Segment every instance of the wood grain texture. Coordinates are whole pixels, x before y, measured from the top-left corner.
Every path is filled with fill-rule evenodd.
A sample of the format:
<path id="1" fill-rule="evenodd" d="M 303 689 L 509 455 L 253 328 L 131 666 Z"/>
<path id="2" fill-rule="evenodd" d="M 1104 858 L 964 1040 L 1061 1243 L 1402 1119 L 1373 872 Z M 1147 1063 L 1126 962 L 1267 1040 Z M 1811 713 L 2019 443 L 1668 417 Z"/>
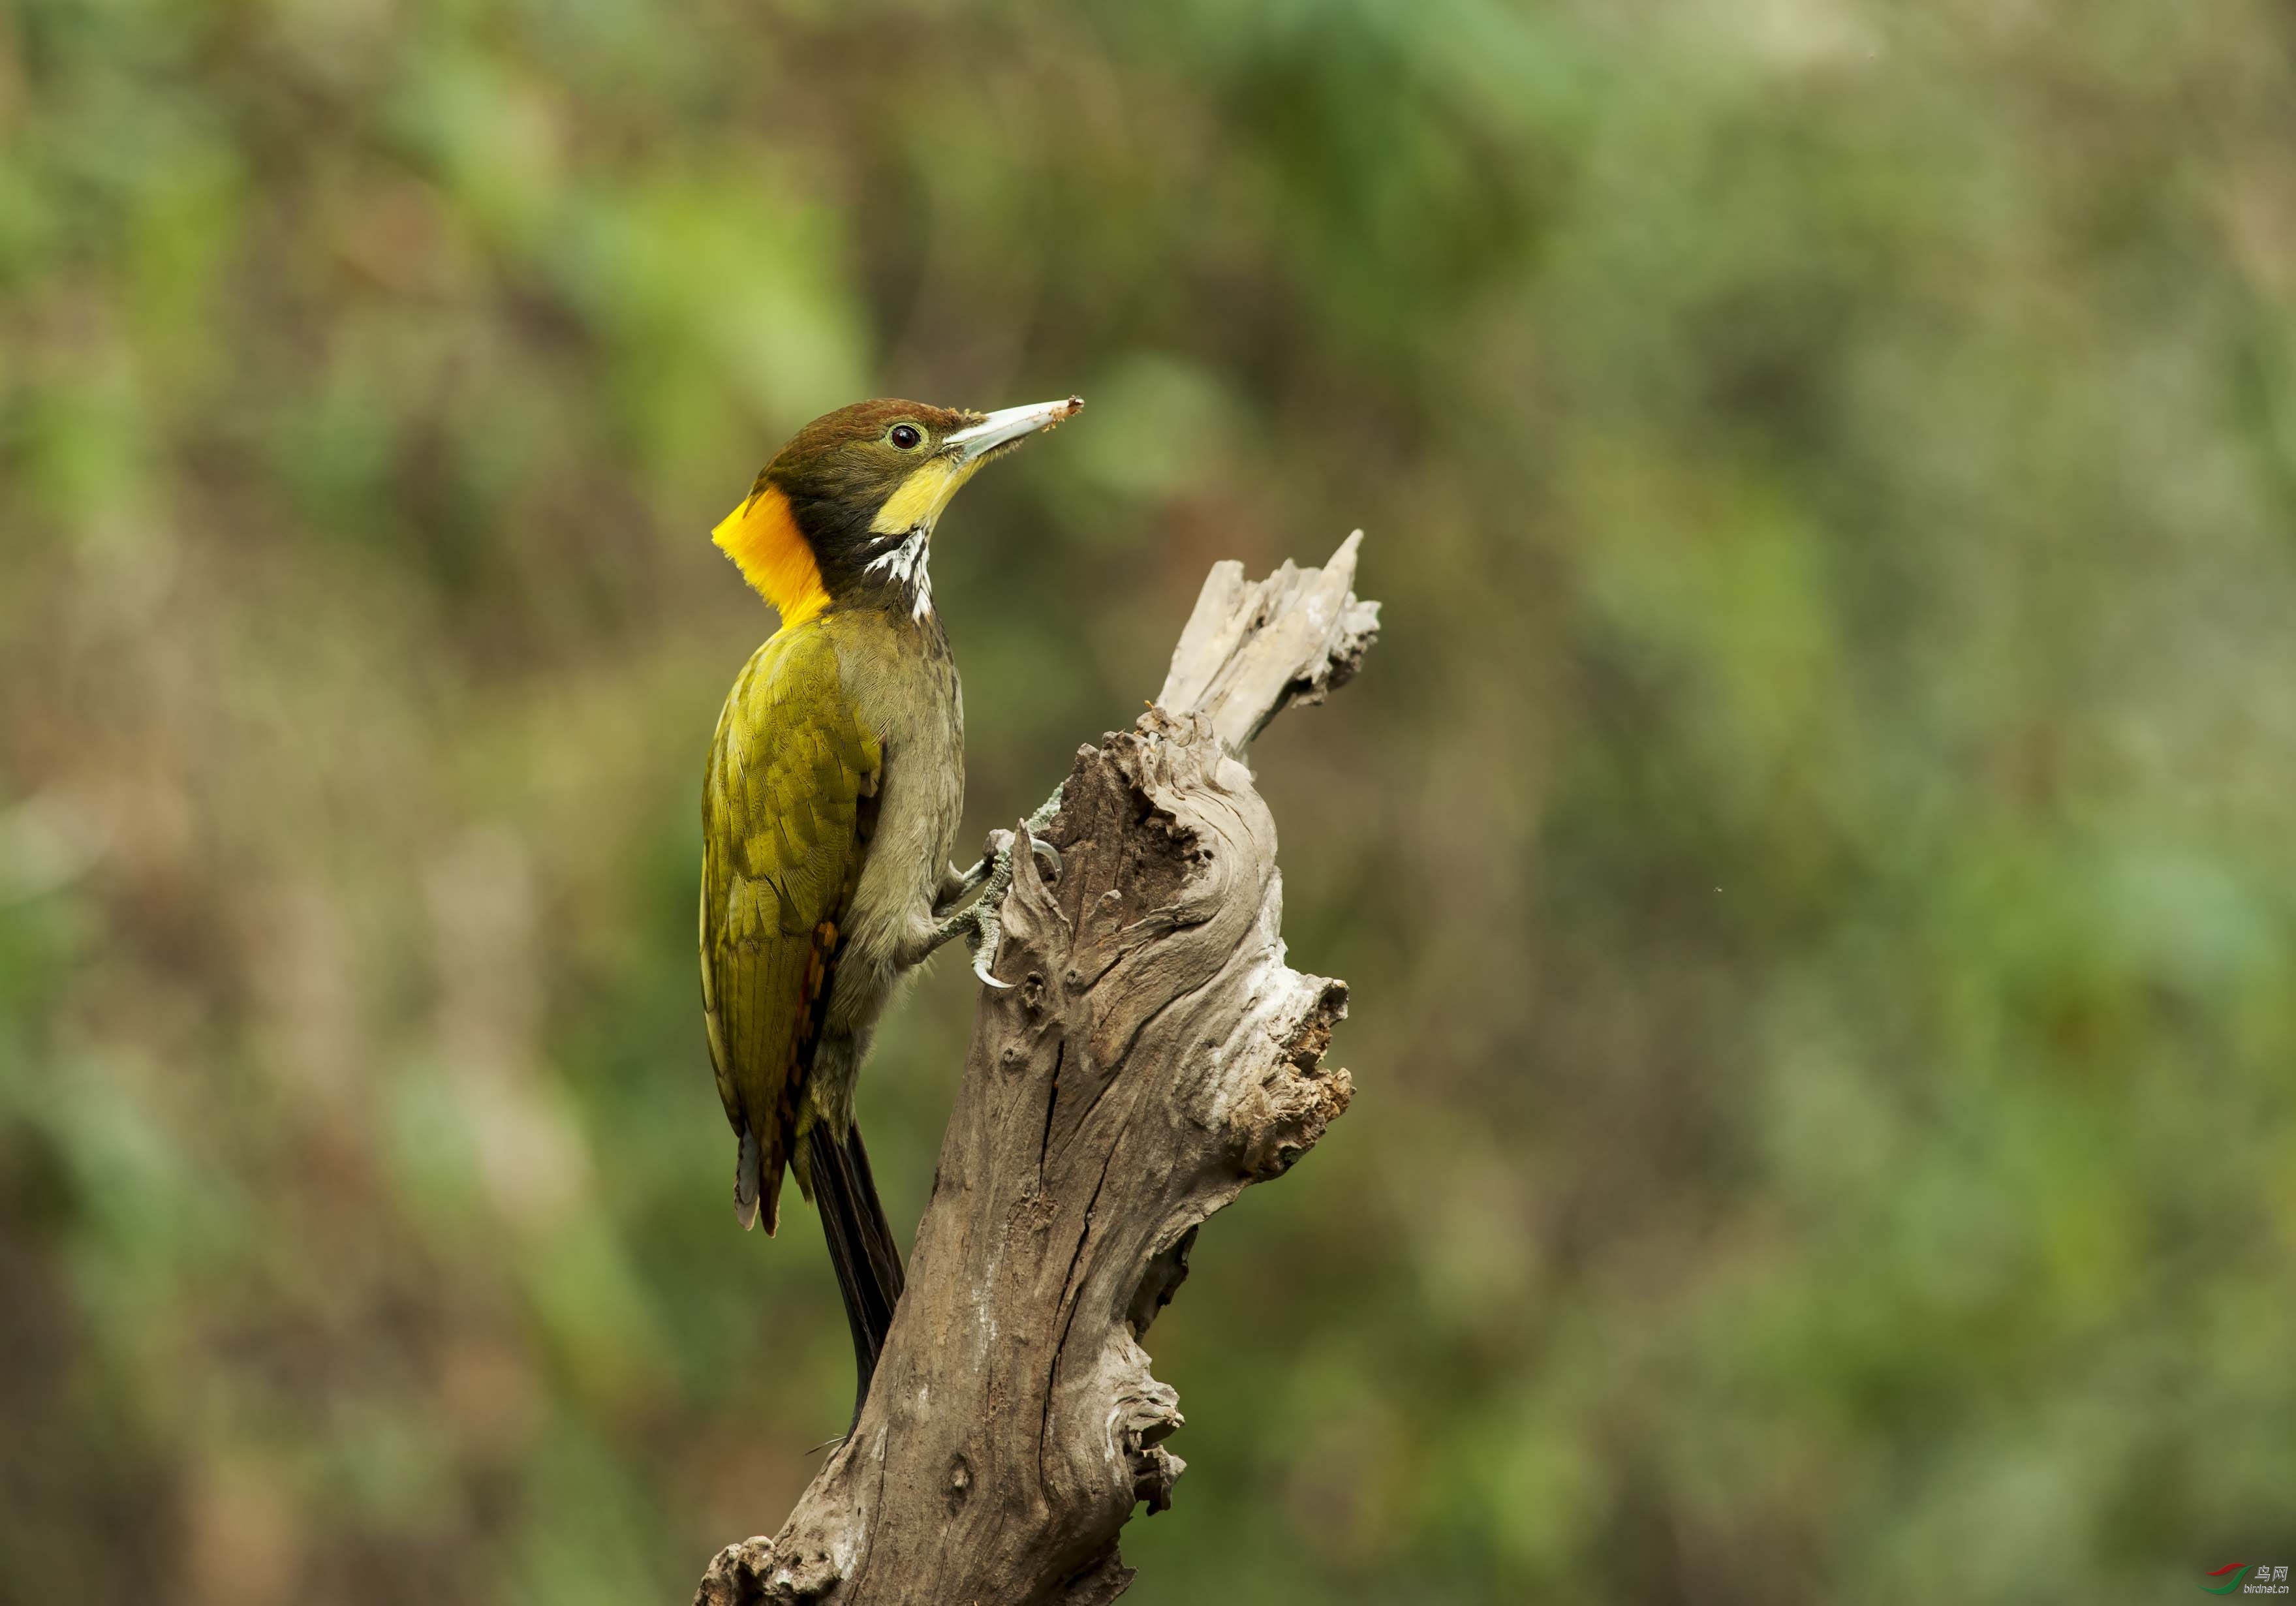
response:
<path id="1" fill-rule="evenodd" d="M 1010 990 L 983 991 L 970 1052 L 891 1335 L 856 1430 L 831 1455 L 778 1535 L 730 1545 L 714 1559 L 694 1598 L 702 1606 L 783 1600 L 891 1605 L 1112 1601 L 1129 1583 L 1117 1536 L 1138 1504 L 1163 1510 L 1185 1464 L 1165 1443 L 1184 1422 L 1176 1393 L 1153 1377 L 1139 1340 L 1181 1282 L 1198 1226 L 1251 1183 L 1281 1176 L 1349 1104 L 1349 1073 L 1320 1064 L 1347 987 L 1284 963 L 1275 825 L 1242 758 L 1251 737 L 1292 701 L 1316 701 L 1353 673 L 1377 629 L 1377 607 L 1351 595 L 1358 531 L 1322 570 L 1284 567 L 1252 586 L 1233 562 L 1215 566 L 1177 648 L 1161 697 L 1132 729 L 1079 750 L 1046 837 L 1062 851 L 1062 874 L 1048 884 L 1024 843 L 1015 854 L 996 973 Z"/>

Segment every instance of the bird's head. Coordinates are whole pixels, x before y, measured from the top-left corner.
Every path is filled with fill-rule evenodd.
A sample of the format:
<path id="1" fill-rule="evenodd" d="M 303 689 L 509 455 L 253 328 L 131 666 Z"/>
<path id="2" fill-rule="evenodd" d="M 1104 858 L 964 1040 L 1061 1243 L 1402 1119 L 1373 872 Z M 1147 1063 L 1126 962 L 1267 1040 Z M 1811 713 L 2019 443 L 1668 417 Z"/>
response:
<path id="1" fill-rule="evenodd" d="M 1082 399 L 1074 397 L 983 414 L 890 398 L 862 402 L 822 416 L 802 429 L 758 475 L 747 499 L 714 529 L 713 538 L 790 626 L 835 604 L 868 603 L 899 609 L 920 619 L 932 611 L 927 561 L 934 523 L 955 494 L 985 463 L 1080 411 Z"/>

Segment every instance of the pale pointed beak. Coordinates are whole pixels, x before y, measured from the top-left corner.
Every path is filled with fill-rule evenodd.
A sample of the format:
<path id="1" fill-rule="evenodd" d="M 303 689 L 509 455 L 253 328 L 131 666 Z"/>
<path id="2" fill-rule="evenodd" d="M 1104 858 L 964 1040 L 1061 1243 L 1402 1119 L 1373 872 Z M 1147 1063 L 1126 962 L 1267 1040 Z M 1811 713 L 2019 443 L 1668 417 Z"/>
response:
<path id="1" fill-rule="evenodd" d="M 955 453 L 960 464 L 970 464 L 1030 434 L 1052 427 L 1078 413 L 1084 405 L 1080 397 L 1073 396 L 1062 400 L 1008 408 L 989 414 L 983 422 L 944 438 L 943 447 Z"/>

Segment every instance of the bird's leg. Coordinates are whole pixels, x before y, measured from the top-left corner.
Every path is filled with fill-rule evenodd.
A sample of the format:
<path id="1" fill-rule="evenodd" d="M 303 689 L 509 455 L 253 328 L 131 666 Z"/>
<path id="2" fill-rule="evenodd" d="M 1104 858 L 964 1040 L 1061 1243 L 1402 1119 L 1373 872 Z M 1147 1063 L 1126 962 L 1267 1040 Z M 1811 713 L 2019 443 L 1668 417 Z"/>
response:
<path id="1" fill-rule="evenodd" d="M 961 909 L 939 919 L 929 936 L 924 951 L 930 955 L 954 938 L 963 937 L 972 955 L 973 973 L 984 985 L 999 989 L 1007 987 L 992 975 L 1001 937 L 1001 922 L 997 912 L 1011 877 L 1011 849 L 1008 845 L 984 856 L 982 873 L 972 887 L 980 895 Z"/>
<path id="2" fill-rule="evenodd" d="M 1001 904 L 1011 881 L 1013 832 L 992 831 L 980 860 L 971 869 L 955 877 L 955 884 L 934 907 L 938 919 L 923 951 L 930 954 L 959 936 L 965 939 L 977 979 L 991 987 L 1007 987 L 992 975 L 1001 938 Z M 1059 789 L 1025 822 L 1033 854 L 1044 862 L 1050 877 L 1057 878 L 1062 866 L 1059 851 L 1040 837 L 1058 808 L 1062 794 Z"/>
<path id="3" fill-rule="evenodd" d="M 975 894 L 989 878 L 1000 858 L 1009 857 L 1013 832 L 1000 829 L 989 832 L 982 856 L 972 867 L 960 873 L 952 868 L 944 881 L 932 912 L 937 919 L 944 919 Z"/>
<path id="4" fill-rule="evenodd" d="M 1058 812 L 1063 799 L 1065 784 L 1063 781 L 1023 823 L 1033 839 L 1039 843 L 1040 850 L 1051 852 L 1054 871 L 1057 876 L 1060 867 L 1060 856 L 1048 843 L 1042 843 L 1041 839 Z"/>
<path id="5" fill-rule="evenodd" d="M 982 856 L 972 867 L 959 873 L 952 865 L 937 895 L 932 912 L 936 919 L 945 919 L 982 887 L 1001 863 L 1007 866 L 1014 833 L 999 828 L 989 832 Z M 1052 874 L 1056 877 L 1062 866 L 1059 852 L 1041 838 L 1062 802 L 1063 788 L 1058 788 L 1024 823 L 1031 834 L 1033 852 L 1046 861 Z"/>
<path id="6" fill-rule="evenodd" d="M 942 917 L 932 929 L 924 949 L 927 954 L 962 936 L 972 955 L 972 971 L 987 986 L 1001 988 L 1008 985 L 996 980 L 991 972 L 996 963 L 1001 937 L 1001 905 L 1012 877 L 1012 832 L 999 832 L 984 858 L 978 877 L 966 877 L 977 896 L 961 909 Z M 1031 836 L 1032 851 L 1046 863 L 1051 875 L 1056 877 L 1062 865 L 1056 848 Z"/>

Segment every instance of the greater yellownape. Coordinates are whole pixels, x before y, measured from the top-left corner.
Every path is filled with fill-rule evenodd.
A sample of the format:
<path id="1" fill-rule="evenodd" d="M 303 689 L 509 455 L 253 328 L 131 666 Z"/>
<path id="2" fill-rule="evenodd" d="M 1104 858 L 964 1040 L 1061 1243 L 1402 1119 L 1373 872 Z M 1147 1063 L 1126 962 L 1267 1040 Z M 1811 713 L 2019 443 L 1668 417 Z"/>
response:
<path id="1" fill-rule="evenodd" d="M 902 1267 L 852 1112 L 855 1081 L 875 1024 L 902 975 L 953 937 L 966 937 L 982 981 L 995 984 L 996 910 L 1010 872 L 1011 835 L 996 832 L 978 864 L 960 872 L 948 860 L 964 805 L 963 713 L 958 677 L 933 600 L 928 563 L 935 524 L 953 496 L 983 464 L 1082 408 L 1073 397 L 984 414 L 894 399 L 857 403 L 810 422 L 775 455 L 713 537 L 782 618 L 779 629 L 752 655 L 727 696 L 709 757 L 703 795 L 700 946 L 704 1016 L 718 1091 L 738 1141 L 734 1197 L 741 1225 L 775 1230 L 784 1166 L 819 1209 L 857 1349 L 857 1420 L 901 1291 Z"/>

